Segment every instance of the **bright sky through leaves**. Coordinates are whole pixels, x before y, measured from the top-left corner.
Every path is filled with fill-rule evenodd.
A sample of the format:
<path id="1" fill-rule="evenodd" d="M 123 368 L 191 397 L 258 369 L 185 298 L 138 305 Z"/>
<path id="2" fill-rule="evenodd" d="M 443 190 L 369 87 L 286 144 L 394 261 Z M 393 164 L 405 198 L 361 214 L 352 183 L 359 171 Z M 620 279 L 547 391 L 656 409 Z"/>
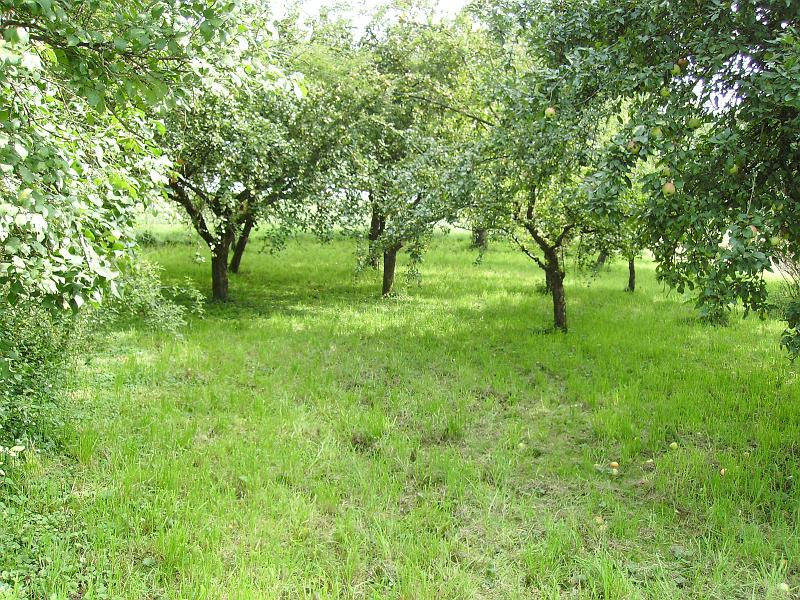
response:
<path id="1" fill-rule="evenodd" d="M 379 0 L 342 1 L 338 0 L 307 0 L 301 3 L 303 16 L 312 17 L 318 14 L 324 8 L 335 8 L 352 18 L 354 29 L 360 32 L 364 30 L 371 20 L 371 15 L 387 4 L 385 1 Z M 466 5 L 467 0 L 440 0 L 434 3 L 439 14 L 443 16 L 450 16 L 455 14 Z M 284 0 L 278 0 L 271 5 L 276 17 L 285 16 L 287 7 L 293 3 Z"/>

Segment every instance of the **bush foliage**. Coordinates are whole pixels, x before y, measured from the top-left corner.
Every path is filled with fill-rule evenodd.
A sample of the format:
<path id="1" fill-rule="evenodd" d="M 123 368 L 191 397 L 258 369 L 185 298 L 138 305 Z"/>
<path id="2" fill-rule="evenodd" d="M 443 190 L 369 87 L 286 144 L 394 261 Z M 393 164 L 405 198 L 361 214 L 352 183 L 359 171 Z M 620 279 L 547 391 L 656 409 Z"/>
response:
<path id="1" fill-rule="evenodd" d="M 84 320 L 69 313 L 49 311 L 33 300 L 12 305 L 5 303 L 0 306 L 0 444 L 9 445 L 26 436 L 41 437 L 43 425 L 54 418 L 54 390 L 58 389 L 63 375 L 63 368 L 70 355 L 70 348 Z"/>
<path id="2" fill-rule="evenodd" d="M 32 298 L 12 305 L 5 301 L 0 307 L 0 445 L 11 446 L 26 438 L 42 440 L 51 436 L 53 425 L 58 424 L 58 392 L 63 386 L 66 367 L 89 336 L 136 319 L 152 329 L 176 334 L 185 325 L 187 314 L 202 315 L 204 297 L 188 280 L 178 285 L 163 285 L 160 276 L 160 268 L 146 261 L 140 261 L 119 279 L 118 298 L 101 309 L 91 309 L 78 314 L 50 309 Z"/>

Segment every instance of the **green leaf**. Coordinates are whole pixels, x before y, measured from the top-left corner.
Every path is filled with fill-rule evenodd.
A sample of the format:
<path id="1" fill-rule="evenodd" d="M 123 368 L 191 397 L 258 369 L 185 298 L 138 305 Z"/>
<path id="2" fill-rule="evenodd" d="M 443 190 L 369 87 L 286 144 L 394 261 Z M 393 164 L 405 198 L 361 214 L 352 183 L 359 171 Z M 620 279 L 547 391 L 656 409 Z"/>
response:
<path id="1" fill-rule="evenodd" d="M 23 44 L 27 44 L 29 41 L 29 34 L 27 29 L 23 27 L 19 26 L 9 28 L 4 31 L 4 39 L 9 42 L 14 43 Z"/>
<path id="2" fill-rule="evenodd" d="M 18 142 L 14 144 L 14 150 L 18 157 L 23 161 L 27 158 L 29 154 L 27 149 L 20 143 Z"/>
<path id="3" fill-rule="evenodd" d="M 19 252 L 22 243 L 20 239 L 16 237 L 11 237 L 6 240 L 5 245 L 5 250 L 11 254 L 15 254 Z"/>

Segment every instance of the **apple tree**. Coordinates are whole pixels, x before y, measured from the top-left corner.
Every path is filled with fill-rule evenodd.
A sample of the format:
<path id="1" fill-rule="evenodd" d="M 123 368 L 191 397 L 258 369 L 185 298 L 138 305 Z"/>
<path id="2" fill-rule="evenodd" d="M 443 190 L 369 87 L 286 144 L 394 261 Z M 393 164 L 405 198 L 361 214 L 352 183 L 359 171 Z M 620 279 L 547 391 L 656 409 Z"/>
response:
<path id="1" fill-rule="evenodd" d="M 800 27 L 797 3 L 784 0 L 748 0 L 737 3 L 645 0 L 634 4 L 620 1 L 602 3 L 586 2 L 558 5 L 559 18 L 549 34 L 573 53 L 591 54 L 608 76 L 608 92 L 629 102 L 632 121 L 643 128 L 648 157 L 658 157 L 645 181 L 647 201 L 644 217 L 648 244 L 658 262 L 658 277 L 680 291 L 692 292 L 703 317 L 724 322 L 732 306 L 742 304 L 746 311 L 763 312 L 770 304 L 764 274 L 773 269 L 775 257 L 800 247 L 800 173 L 797 168 L 800 151 Z M 788 310 L 788 326 L 782 342 L 796 353 L 800 348 L 798 310 Z"/>
<path id="2" fill-rule="evenodd" d="M 371 27 L 357 49 L 362 61 L 359 84 L 364 95 L 359 114 L 353 125 L 353 140 L 359 158 L 354 187 L 363 189 L 369 225 L 366 261 L 376 267 L 381 256 L 383 260 L 383 296 L 392 293 L 398 252 L 405 247 L 414 262 L 421 259 L 427 240 L 437 225 L 454 217 L 454 204 L 447 200 L 447 173 L 465 139 L 465 132 L 483 118 L 470 112 L 462 97 L 469 81 L 471 62 L 470 41 L 477 38 L 470 21 L 462 18 L 452 20 L 438 19 L 426 8 L 405 7 L 392 19 L 382 19 Z"/>
<path id="3" fill-rule="evenodd" d="M 567 273 L 565 257 L 569 244 L 578 237 L 595 229 L 595 218 L 586 184 L 589 177 L 603 156 L 603 140 L 608 137 L 609 117 L 619 108 L 607 101 L 602 89 L 602 75 L 578 56 L 565 62 L 560 46 L 544 44 L 552 17 L 545 3 L 514 7 L 499 3 L 484 5 L 479 14 L 494 42 L 493 59 L 486 62 L 502 67 L 484 71 L 486 110 L 492 113 L 491 124 L 475 143 L 468 170 L 474 179 L 476 191 L 486 179 L 494 183 L 493 192 L 469 194 L 464 203 L 491 224 L 491 228 L 503 233 L 545 273 L 546 286 L 553 299 L 553 321 L 556 329 L 566 331 L 568 327 L 564 281 Z"/>
<path id="4" fill-rule="evenodd" d="M 22 297 L 37 297 L 55 307 L 79 307 L 87 301 L 99 302 L 102 292 L 115 278 L 132 242 L 128 231 L 135 203 L 153 191 L 168 166 L 152 143 L 154 126 L 151 108 L 171 92 L 178 97 L 191 74 L 190 62 L 202 56 L 212 44 L 225 36 L 233 4 L 197 0 L 180 3 L 164 0 L 131 5 L 103 0 L 1 0 L 0 5 L 0 211 L 0 288 L 3 298 L 13 302 Z"/>
<path id="5" fill-rule="evenodd" d="M 311 229 L 323 236 L 329 235 L 338 205 L 335 192 L 337 178 L 343 169 L 342 152 L 347 134 L 346 123 L 335 102 L 335 92 L 322 77 L 304 77 L 293 70 L 291 60 L 285 59 L 278 72 L 265 50 L 263 37 L 256 32 L 249 42 L 245 40 L 222 61 L 223 66 L 207 70 L 194 90 L 193 101 L 176 106 L 167 116 L 165 131 L 160 138 L 176 167 L 169 183 L 169 196 L 186 214 L 195 230 L 211 251 L 212 297 L 224 301 L 228 296 L 228 271 L 237 272 L 251 232 L 260 223 L 276 244 L 296 229 Z"/>

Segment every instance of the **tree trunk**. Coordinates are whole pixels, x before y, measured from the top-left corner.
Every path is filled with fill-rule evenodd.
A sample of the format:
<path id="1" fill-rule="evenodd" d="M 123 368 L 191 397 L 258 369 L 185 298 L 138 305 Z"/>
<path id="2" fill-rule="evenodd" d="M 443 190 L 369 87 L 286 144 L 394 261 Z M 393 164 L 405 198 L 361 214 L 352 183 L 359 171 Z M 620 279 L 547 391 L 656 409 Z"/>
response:
<path id="1" fill-rule="evenodd" d="M 605 250 L 601 250 L 596 260 L 595 265 L 595 270 L 600 270 L 605 264 L 608 257 L 608 252 Z"/>
<path id="2" fill-rule="evenodd" d="M 563 283 L 564 279 L 564 272 L 553 273 L 552 280 L 552 293 L 554 313 L 554 327 L 566 333 L 568 329 L 567 322 L 565 292 Z"/>
<path id="3" fill-rule="evenodd" d="M 545 251 L 546 265 L 546 276 L 553 302 L 554 326 L 555 328 L 564 332 L 568 331 L 567 321 L 566 304 L 564 284 L 565 273 L 561 267 L 557 249 L 553 249 Z"/>
<path id="4" fill-rule="evenodd" d="M 635 258 L 629 258 L 628 263 L 628 269 L 629 273 L 628 284 L 626 291 L 632 292 L 635 291 L 636 279 L 635 262 Z"/>
<path id="5" fill-rule="evenodd" d="M 485 228 L 481 228 L 473 230 L 472 241 L 472 248 L 484 251 L 488 249 L 488 232 Z"/>
<path id="6" fill-rule="evenodd" d="M 376 244 L 380 237 L 385 227 L 385 219 L 378 211 L 376 207 L 373 207 L 371 217 L 369 236 L 370 265 L 373 269 L 377 269 L 379 266 L 379 256 L 376 250 Z"/>
<path id="7" fill-rule="evenodd" d="M 382 292 L 383 296 L 387 296 L 392 293 L 395 276 L 396 262 L 399 246 L 397 247 L 393 247 L 386 251 L 383 256 L 383 285 Z"/>
<path id="8" fill-rule="evenodd" d="M 230 262 L 229 269 L 231 273 L 238 273 L 243 254 L 249 241 L 249 236 L 253 227 L 253 223 L 252 219 L 247 219 L 244 224 L 242 231 L 234 247 L 233 255 Z"/>
<path id="9" fill-rule="evenodd" d="M 212 295 L 214 300 L 225 301 L 228 297 L 228 259 L 230 244 L 230 237 L 218 243 L 216 247 L 212 249 L 212 257 L 211 261 L 212 271 Z"/>

